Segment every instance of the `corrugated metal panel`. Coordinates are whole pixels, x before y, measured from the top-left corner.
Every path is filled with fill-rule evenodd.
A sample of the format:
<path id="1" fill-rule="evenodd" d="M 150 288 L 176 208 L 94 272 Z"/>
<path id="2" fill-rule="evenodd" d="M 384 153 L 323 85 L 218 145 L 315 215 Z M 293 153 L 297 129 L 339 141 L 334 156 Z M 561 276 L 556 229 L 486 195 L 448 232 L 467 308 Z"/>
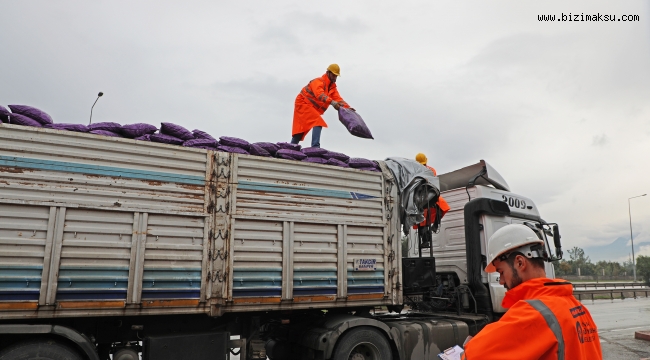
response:
<path id="1" fill-rule="evenodd" d="M 293 297 L 315 295 L 337 295 L 337 225 L 295 223 L 293 237 L 294 241 L 293 276 Z"/>
<path id="2" fill-rule="evenodd" d="M 65 222 L 63 234 L 57 285 L 56 300 L 121 300 L 126 299 L 134 217 L 133 213 L 125 212 L 67 209 L 65 215 Z"/>
<path id="3" fill-rule="evenodd" d="M 348 294 L 384 293 L 385 289 L 384 281 L 385 258 L 383 229 L 374 227 L 348 226 L 347 229 L 347 287 Z M 376 271 L 354 271 L 354 259 L 372 259 L 376 260 Z"/>
<path id="4" fill-rule="evenodd" d="M 38 207 L 8 204 L 0 204 L 0 301 L 37 301 L 39 296 L 46 241 L 50 211 L 49 207 Z"/>
<path id="5" fill-rule="evenodd" d="M 382 190 L 382 173 L 339 168 L 332 166 L 313 164 L 294 161 L 247 156 L 238 156 L 236 164 L 236 177 L 232 180 L 237 184 L 235 209 L 232 215 L 236 218 L 241 216 L 254 217 L 272 217 L 295 221 L 329 223 L 368 224 L 384 226 Z"/>
<path id="6" fill-rule="evenodd" d="M 142 289 L 142 299 L 199 299 L 201 286 L 205 219 L 201 217 L 194 217 L 154 214 L 149 214 L 148 221 Z"/>
<path id="7" fill-rule="evenodd" d="M 139 141 L 54 130 L 7 125 L 0 125 L 0 141 L 4 145 L 0 149 L 0 200 L 6 202 L 38 204 L 64 204 L 68 207 L 76 206 L 119 209 L 143 209 L 160 212 L 205 212 L 205 181 L 208 156 L 206 151 Z"/>
<path id="8" fill-rule="evenodd" d="M 233 260 L 232 297 L 280 297 L 282 290 L 283 248 L 283 223 L 275 221 L 257 221 L 241 219 L 234 222 L 233 248 L 234 252 Z"/>

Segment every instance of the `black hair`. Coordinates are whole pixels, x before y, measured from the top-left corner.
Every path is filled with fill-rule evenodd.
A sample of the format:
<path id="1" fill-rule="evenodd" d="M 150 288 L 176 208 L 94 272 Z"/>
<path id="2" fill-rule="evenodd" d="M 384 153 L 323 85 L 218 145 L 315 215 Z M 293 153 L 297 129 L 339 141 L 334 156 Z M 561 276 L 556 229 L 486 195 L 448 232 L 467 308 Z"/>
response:
<path id="1" fill-rule="evenodd" d="M 541 258 L 530 258 L 526 257 L 523 253 L 516 251 L 511 253 L 510 253 L 505 261 L 512 268 L 514 268 L 514 261 L 517 255 L 520 255 L 527 259 L 533 266 L 534 267 L 542 269 L 545 269 L 544 262 L 545 261 Z"/>

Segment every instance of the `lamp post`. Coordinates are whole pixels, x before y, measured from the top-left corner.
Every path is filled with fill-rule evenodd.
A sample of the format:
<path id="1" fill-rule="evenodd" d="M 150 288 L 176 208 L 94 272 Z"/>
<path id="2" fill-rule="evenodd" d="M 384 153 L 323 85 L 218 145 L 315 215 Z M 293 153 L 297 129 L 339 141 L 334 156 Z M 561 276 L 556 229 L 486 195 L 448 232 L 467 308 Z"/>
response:
<path id="1" fill-rule="evenodd" d="M 630 199 L 646 196 L 648 194 L 643 194 L 641 195 L 636 196 L 629 198 L 628 199 L 628 205 L 630 224 L 630 233 L 631 237 L 632 253 L 633 273 L 633 281 L 636 282 L 636 277 L 635 256 L 634 252 L 633 235 L 632 231 L 631 210 Z"/>

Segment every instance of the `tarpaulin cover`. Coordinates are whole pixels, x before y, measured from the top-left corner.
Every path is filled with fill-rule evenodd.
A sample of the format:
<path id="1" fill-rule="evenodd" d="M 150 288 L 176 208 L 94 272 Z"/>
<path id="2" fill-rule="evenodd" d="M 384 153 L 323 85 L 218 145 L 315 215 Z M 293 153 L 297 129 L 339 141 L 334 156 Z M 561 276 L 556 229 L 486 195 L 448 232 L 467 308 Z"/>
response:
<path id="1" fill-rule="evenodd" d="M 323 164 L 327 164 L 327 160 L 323 158 L 317 157 L 308 157 L 304 159 L 301 161 L 305 162 Z"/>
<path id="2" fill-rule="evenodd" d="M 307 156 L 307 155 L 299 151 L 288 149 L 281 149 L 277 151 L 276 156 L 277 157 L 285 159 L 294 160 L 302 160 L 308 157 Z"/>
<path id="3" fill-rule="evenodd" d="M 193 139 L 183 142 L 183 146 L 188 147 L 193 147 L 206 146 L 215 147 L 215 149 L 217 145 L 217 141 L 214 139 L 198 138 L 200 139 Z"/>
<path id="4" fill-rule="evenodd" d="M 408 234 L 411 227 L 415 224 L 421 223 L 425 219 L 423 214 L 425 209 L 430 207 L 436 203 L 440 194 L 439 187 L 439 181 L 428 168 L 413 160 L 395 157 L 385 159 L 385 164 L 395 178 L 396 184 L 401 195 L 400 210 L 400 217 L 404 234 Z"/>
<path id="5" fill-rule="evenodd" d="M 327 164 L 342 167 L 349 168 L 349 165 L 342 161 L 338 160 L 334 158 L 331 158 L 327 160 Z"/>
<path id="6" fill-rule="evenodd" d="M 220 144 L 227 147 L 235 147 L 243 149 L 248 153 L 248 151 L 250 147 L 250 143 L 247 141 L 239 138 L 223 136 L 219 138 L 219 140 Z"/>
<path id="7" fill-rule="evenodd" d="M 110 131 L 115 133 L 119 133 L 122 129 L 122 125 L 118 123 L 112 122 L 98 122 L 100 123 L 95 123 L 88 125 L 89 131 L 96 130 L 105 130 Z"/>
<path id="8" fill-rule="evenodd" d="M 184 127 L 180 125 L 168 122 L 162 122 L 161 124 L 160 133 L 172 136 L 183 140 L 187 140 L 194 139 L 194 134 L 188 130 Z"/>
<path id="9" fill-rule="evenodd" d="M 91 130 L 89 133 L 97 135 L 107 136 L 114 137 L 123 137 L 121 134 L 113 132 L 106 130 Z"/>
<path id="10" fill-rule="evenodd" d="M 158 130 L 155 126 L 149 124 L 143 123 L 138 123 L 134 124 L 130 124 L 122 126 L 120 132 L 125 136 L 130 138 L 134 138 L 142 136 L 146 134 L 152 134 Z"/>
<path id="11" fill-rule="evenodd" d="M 278 142 L 277 145 L 280 149 L 287 149 L 291 150 L 300 151 L 301 149 L 301 145 L 297 144 L 293 144 L 285 142 Z"/>
<path id="12" fill-rule="evenodd" d="M 86 126 L 82 124 L 73 124 L 61 123 L 58 123 L 54 124 L 50 124 L 43 126 L 47 128 L 48 128 L 78 132 L 88 132 L 89 128 Z"/>
<path id="13" fill-rule="evenodd" d="M 0 107 L 0 121 L 5 122 L 9 122 L 9 118 L 11 114 L 5 107 L 1 106 Z"/>
<path id="14" fill-rule="evenodd" d="M 343 124 L 352 135 L 363 138 L 374 139 L 369 129 L 361 117 L 357 112 L 341 106 L 338 112 L 340 122 Z"/>
<path id="15" fill-rule="evenodd" d="M 163 143 L 168 144 L 179 145 L 183 144 L 183 140 L 170 135 L 159 133 L 155 133 L 157 134 L 151 134 L 149 139 L 153 142 Z"/>
<path id="16" fill-rule="evenodd" d="M 253 144 L 256 145 L 262 148 L 268 152 L 272 155 L 275 155 L 278 150 L 280 149 L 279 146 L 273 143 L 265 142 L 258 142 Z"/>
<path id="17" fill-rule="evenodd" d="M 359 158 L 352 158 L 348 161 L 348 165 L 353 168 L 375 168 L 376 166 L 375 162 L 367 159 Z"/>
<path id="18" fill-rule="evenodd" d="M 146 134 L 146 135 L 141 136 L 134 139 L 134 140 L 147 141 L 151 141 L 150 136 L 151 136 L 150 134 Z"/>
<path id="19" fill-rule="evenodd" d="M 251 155 L 261 156 L 266 157 L 271 157 L 272 155 L 270 153 L 260 146 L 256 144 L 251 144 L 250 147 L 249 151 Z"/>
<path id="20" fill-rule="evenodd" d="M 14 124 L 26 126 L 41 127 L 43 127 L 41 123 L 27 116 L 21 114 L 15 113 L 14 112 L 11 116 L 11 123 Z"/>
<path id="21" fill-rule="evenodd" d="M 215 138 L 206 132 L 203 131 L 198 129 L 196 129 L 192 131 L 194 138 L 196 138 L 211 139 L 216 141 L 216 138 Z"/>
<path id="22" fill-rule="evenodd" d="M 336 152 L 330 151 L 329 151 L 325 154 L 321 156 L 328 159 L 336 159 L 343 162 L 347 163 L 350 159 L 350 157 L 344 154 Z"/>
<path id="23" fill-rule="evenodd" d="M 234 147 L 225 145 L 222 145 L 217 147 L 217 150 L 220 151 L 232 153 L 245 154 L 249 154 L 249 152 L 243 149 L 238 147 Z"/>
<path id="24" fill-rule="evenodd" d="M 38 122 L 42 125 L 51 124 L 53 123 L 51 116 L 39 109 L 30 106 L 22 105 L 7 105 L 13 113 L 23 115 L 28 117 Z"/>
<path id="25" fill-rule="evenodd" d="M 303 148 L 301 151 L 309 157 L 321 157 L 328 152 L 328 150 L 318 147 L 306 147 L 308 148 Z"/>

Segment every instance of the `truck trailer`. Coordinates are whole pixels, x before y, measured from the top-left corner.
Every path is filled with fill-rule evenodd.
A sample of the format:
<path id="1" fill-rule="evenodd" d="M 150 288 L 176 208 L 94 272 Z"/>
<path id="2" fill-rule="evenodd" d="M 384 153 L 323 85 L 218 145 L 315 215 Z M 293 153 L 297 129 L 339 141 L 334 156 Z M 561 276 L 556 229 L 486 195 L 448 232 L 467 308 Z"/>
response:
<path id="1" fill-rule="evenodd" d="M 493 231 L 510 222 L 524 223 L 535 229 L 551 255 L 553 241 L 556 257 L 562 256 L 558 224 L 544 222 L 531 199 L 511 193 L 505 180 L 485 161 L 438 177 L 434 185 L 452 209 L 432 231 L 434 240 L 426 243 L 412 231 L 404 236 L 403 197 L 395 176 L 381 160 L 381 173 L 287 160 L 221 152 L 57 130 L 0 123 L 0 360 L 22 359 L 119 360 L 179 360 L 228 359 L 233 353 L 243 359 L 381 359 L 386 360 L 435 359 L 442 350 L 462 343 L 504 312 L 499 303 L 505 292 L 493 274 L 484 274 L 486 242 Z M 402 253 L 403 241 L 409 250 Z"/>

